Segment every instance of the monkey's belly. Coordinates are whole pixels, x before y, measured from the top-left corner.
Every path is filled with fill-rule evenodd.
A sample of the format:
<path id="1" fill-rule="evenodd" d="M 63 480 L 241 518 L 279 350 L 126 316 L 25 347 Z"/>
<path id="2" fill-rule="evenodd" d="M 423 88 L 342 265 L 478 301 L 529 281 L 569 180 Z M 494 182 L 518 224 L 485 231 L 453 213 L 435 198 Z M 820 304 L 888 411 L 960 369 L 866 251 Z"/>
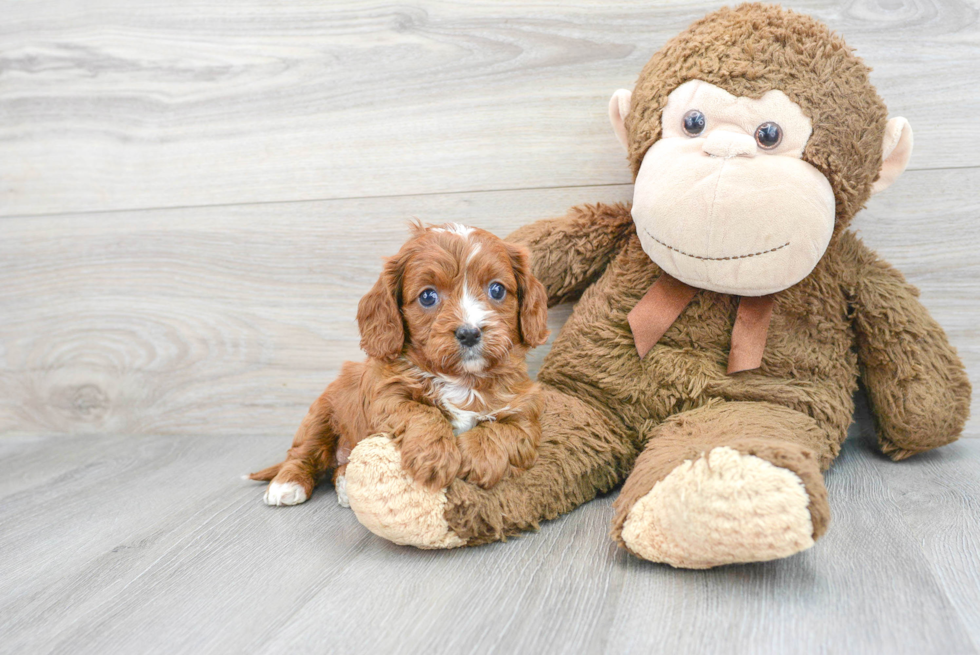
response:
<path id="1" fill-rule="evenodd" d="M 636 427 L 702 405 L 713 397 L 733 401 L 757 401 L 784 405 L 813 416 L 842 438 L 853 411 L 852 393 L 856 389 L 858 372 L 856 356 L 852 351 L 853 335 L 844 321 L 816 320 L 774 312 L 761 369 L 727 376 L 727 364 L 737 299 L 701 291 L 662 338 L 641 361 L 625 316 L 640 298 L 611 292 L 602 281 L 588 290 L 561 331 L 537 378 L 562 390 L 612 407 L 628 424 Z"/>

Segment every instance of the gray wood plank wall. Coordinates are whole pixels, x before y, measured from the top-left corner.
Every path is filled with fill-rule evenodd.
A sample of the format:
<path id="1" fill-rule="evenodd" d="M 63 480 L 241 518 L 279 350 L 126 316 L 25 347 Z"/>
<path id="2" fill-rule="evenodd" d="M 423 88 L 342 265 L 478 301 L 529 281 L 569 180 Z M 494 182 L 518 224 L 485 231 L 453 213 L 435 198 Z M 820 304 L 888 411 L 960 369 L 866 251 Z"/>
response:
<path id="1" fill-rule="evenodd" d="M 236 434 L 242 431 L 289 434 L 306 407 L 345 359 L 359 358 L 353 308 L 380 270 L 380 259 L 403 242 L 407 219 L 469 222 L 504 235 L 522 223 L 562 213 L 575 203 L 629 199 L 630 174 L 605 117 L 606 100 L 615 88 L 631 86 L 643 63 L 666 39 L 715 5 L 696 2 L 565 2 L 558 4 L 433 2 L 390 4 L 351 1 L 271 3 L 254 0 L 152 4 L 118 0 L 4 3 L 0 12 L 0 433 Z M 855 220 L 866 241 L 907 273 L 966 360 L 975 383 L 980 382 L 980 122 L 980 34 L 977 2 L 889 3 L 809 1 L 788 3 L 829 23 L 874 67 L 873 79 L 894 114 L 908 117 L 917 135 L 910 171 Z"/>

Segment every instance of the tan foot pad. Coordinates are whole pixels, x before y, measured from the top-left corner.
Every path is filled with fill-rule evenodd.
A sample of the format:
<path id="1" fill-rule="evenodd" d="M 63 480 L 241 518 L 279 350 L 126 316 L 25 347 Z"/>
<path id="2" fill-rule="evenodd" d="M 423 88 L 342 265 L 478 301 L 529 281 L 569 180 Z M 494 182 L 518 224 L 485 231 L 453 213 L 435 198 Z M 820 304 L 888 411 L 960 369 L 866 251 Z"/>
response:
<path id="1" fill-rule="evenodd" d="M 345 487 L 350 506 L 361 523 L 375 534 L 399 545 L 409 545 L 426 549 L 451 548 L 465 545 L 465 541 L 452 532 L 445 518 L 446 496 L 444 491 L 433 492 L 416 483 L 401 467 L 400 454 L 392 441 L 386 436 L 374 436 L 360 442 L 352 451 L 345 474 Z"/>
<path id="2" fill-rule="evenodd" d="M 728 564 L 771 560 L 786 557 L 813 545 L 813 528 L 808 508 L 809 500 L 804 484 L 794 473 L 755 456 L 742 454 L 731 448 L 719 446 L 697 460 L 683 462 L 632 507 L 623 528 L 622 537 L 631 552 L 650 561 L 666 563 L 676 567 L 698 569 Z"/>

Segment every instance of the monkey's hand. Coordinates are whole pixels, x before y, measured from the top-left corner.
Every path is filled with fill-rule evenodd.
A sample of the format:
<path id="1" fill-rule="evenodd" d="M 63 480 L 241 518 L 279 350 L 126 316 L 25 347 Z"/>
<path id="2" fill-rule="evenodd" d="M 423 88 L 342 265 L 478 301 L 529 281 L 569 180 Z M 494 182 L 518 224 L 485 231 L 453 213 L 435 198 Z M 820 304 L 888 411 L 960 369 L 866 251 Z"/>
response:
<path id="1" fill-rule="evenodd" d="M 971 386 L 962 362 L 949 342 L 943 330 L 918 299 L 918 290 L 906 282 L 901 274 L 862 245 L 861 261 L 852 302 L 857 343 L 863 378 L 876 421 L 879 444 L 883 452 L 896 461 L 951 442 L 958 438 L 969 415 Z"/>
<path id="2" fill-rule="evenodd" d="M 549 306 L 578 299 L 584 290 L 598 278 L 632 232 L 632 218 L 628 204 L 607 205 L 598 204 L 573 207 L 565 217 L 541 220 L 523 227 L 508 236 L 506 241 L 527 247 L 531 254 L 532 273 L 546 287 Z"/>

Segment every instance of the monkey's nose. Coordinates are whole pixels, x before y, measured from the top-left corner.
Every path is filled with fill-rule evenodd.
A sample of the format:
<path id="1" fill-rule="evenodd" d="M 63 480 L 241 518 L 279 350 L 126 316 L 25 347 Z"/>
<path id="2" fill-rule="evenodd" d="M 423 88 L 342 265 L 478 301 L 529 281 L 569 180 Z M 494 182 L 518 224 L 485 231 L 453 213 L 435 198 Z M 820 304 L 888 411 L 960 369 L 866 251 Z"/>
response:
<path id="1" fill-rule="evenodd" d="M 754 157 L 756 153 L 756 140 L 751 136 L 723 130 L 714 130 L 706 139 L 702 147 L 703 152 L 709 155 L 727 159 L 740 156 L 747 157 Z"/>
<path id="2" fill-rule="evenodd" d="M 467 347 L 471 347 L 477 344 L 481 338 L 481 329 L 474 327 L 464 326 L 456 329 L 455 336 L 461 345 Z"/>

